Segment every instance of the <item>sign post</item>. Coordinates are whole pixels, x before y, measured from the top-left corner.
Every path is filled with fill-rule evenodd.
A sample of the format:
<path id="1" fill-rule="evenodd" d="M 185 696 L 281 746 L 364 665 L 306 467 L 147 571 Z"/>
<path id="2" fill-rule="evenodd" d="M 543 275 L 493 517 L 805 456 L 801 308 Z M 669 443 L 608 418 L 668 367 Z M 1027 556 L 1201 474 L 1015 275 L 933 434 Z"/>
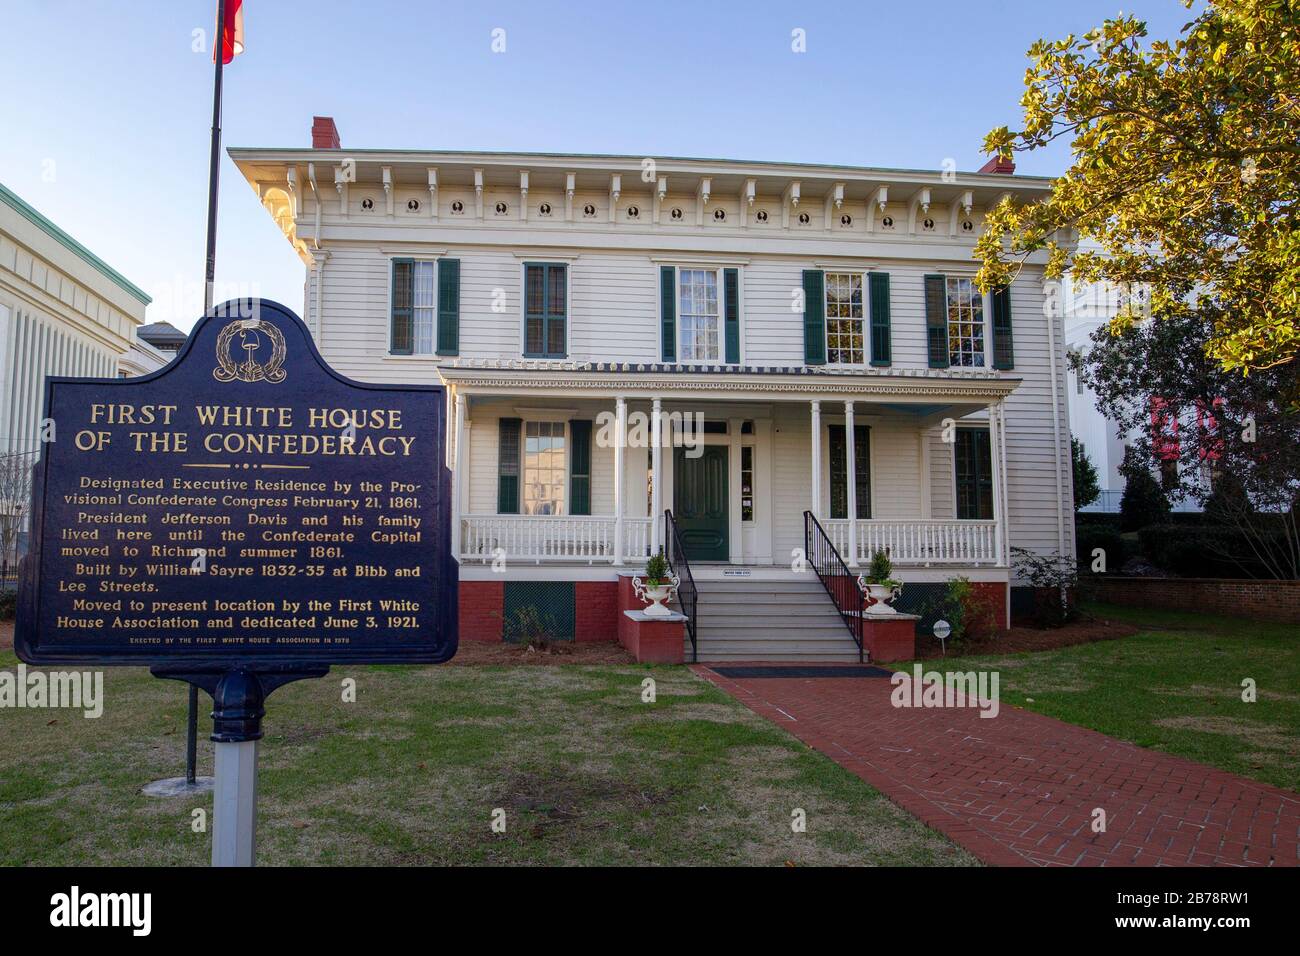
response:
<path id="1" fill-rule="evenodd" d="M 450 475 L 445 466 L 445 394 L 440 386 L 386 386 L 350 381 L 326 366 L 301 319 L 279 304 L 255 299 L 229 302 L 207 313 L 172 364 L 147 377 L 119 380 L 48 378 L 45 415 L 54 421 L 56 441 L 45 443 L 34 483 L 32 548 L 23 565 L 15 640 L 17 656 L 29 664 L 147 665 L 156 677 L 183 681 L 211 695 L 216 762 L 212 864 L 253 865 L 255 847 L 257 755 L 267 697 L 286 682 L 324 676 L 332 663 L 444 663 L 457 647 L 457 575 L 450 543 Z"/>

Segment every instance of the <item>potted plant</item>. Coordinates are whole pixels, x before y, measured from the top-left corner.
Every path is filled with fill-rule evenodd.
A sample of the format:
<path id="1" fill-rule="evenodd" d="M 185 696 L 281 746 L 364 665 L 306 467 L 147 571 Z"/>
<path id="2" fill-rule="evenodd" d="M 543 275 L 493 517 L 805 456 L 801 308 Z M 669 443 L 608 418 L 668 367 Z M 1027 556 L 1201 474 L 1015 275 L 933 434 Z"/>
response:
<path id="1" fill-rule="evenodd" d="M 648 617 L 667 617 L 672 613 L 665 604 L 679 584 L 679 578 L 670 572 L 666 558 L 662 549 L 648 559 L 645 571 L 645 580 L 634 576 L 632 582 L 635 593 L 643 600 L 649 602 L 644 612 Z"/>
<path id="2" fill-rule="evenodd" d="M 874 603 L 867 610 L 867 614 L 891 614 L 898 613 L 888 603 L 899 596 L 903 586 L 902 582 L 892 578 L 893 567 L 887 551 L 877 549 L 873 554 L 867 571 L 858 577 L 858 585 L 863 588 Z"/>

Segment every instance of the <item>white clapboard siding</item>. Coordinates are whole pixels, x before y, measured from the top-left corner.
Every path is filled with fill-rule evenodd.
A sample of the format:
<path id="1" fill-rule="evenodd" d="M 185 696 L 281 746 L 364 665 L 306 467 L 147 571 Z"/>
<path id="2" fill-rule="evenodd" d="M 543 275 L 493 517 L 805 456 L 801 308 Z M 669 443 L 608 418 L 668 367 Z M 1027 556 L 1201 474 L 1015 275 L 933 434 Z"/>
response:
<path id="1" fill-rule="evenodd" d="M 1022 380 L 1006 404 L 1010 543 L 1047 552 L 1073 548 L 1069 475 L 1069 436 L 1061 320 L 1056 317 L 1057 434 L 1053 430 L 1047 325 L 1040 268 L 1026 268 L 1012 287 L 1015 368 L 1004 375 Z M 307 280 L 309 314 L 318 317 L 321 352 L 340 372 L 362 380 L 385 382 L 436 382 L 440 358 L 388 356 L 388 283 L 392 248 L 355 242 L 330 244 L 323 275 L 323 310 L 318 302 L 314 275 Z M 577 361 L 655 362 L 659 357 L 659 265 L 652 251 L 586 246 L 563 249 L 569 271 L 568 357 Z M 515 250 L 450 244 L 430 244 L 430 256 L 442 254 L 461 260 L 460 361 L 520 359 L 522 262 L 546 259 L 548 250 Z M 792 293 L 801 287 L 801 270 L 816 266 L 808 257 L 754 254 L 740 264 L 742 299 L 742 360 L 749 365 L 802 365 L 802 317 L 791 310 Z M 773 403 L 773 559 L 780 562 L 803 542 L 803 511 L 809 506 L 809 407 L 807 401 Z M 884 414 L 873 424 L 874 514 L 880 518 L 923 517 L 920 438 L 905 416 Z M 893 367 L 900 370 L 927 369 L 923 277 L 942 268 L 920 259 L 878 261 L 877 269 L 890 274 Z M 497 407 L 476 400 L 473 411 L 470 511 L 491 514 L 496 506 L 496 418 L 513 414 L 511 401 Z M 929 513 L 935 520 L 954 517 L 952 452 L 935 425 L 925 435 L 929 450 Z M 592 511 L 598 514 L 613 513 L 613 450 L 597 445 L 593 450 Z M 629 449 L 626 509 L 629 515 L 644 515 L 644 450 Z M 843 414 L 832 399 L 835 384 L 828 381 L 822 415 Z M 613 405 L 609 400 L 584 407 L 584 418 Z M 645 216 L 651 215 L 648 195 L 639 201 Z M 420 257 L 407 243 L 399 254 Z M 857 414 L 870 414 L 870 406 L 861 403 Z M 1063 495 L 1058 513 L 1057 481 Z M 608 213 L 606 196 L 599 217 Z"/>

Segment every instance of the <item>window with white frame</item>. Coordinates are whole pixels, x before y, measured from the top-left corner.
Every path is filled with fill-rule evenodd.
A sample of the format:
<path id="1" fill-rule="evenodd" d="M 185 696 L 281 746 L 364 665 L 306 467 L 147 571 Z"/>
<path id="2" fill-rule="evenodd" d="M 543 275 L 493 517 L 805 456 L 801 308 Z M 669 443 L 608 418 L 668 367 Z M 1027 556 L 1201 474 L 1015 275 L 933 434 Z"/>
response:
<path id="1" fill-rule="evenodd" d="M 433 354 L 435 347 L 436 317 L 436 291 L 437 287 L 436 272 L 436 261 L 417 261 L 412 263 L 413 349 L 414 354 Z"/>
<path id="2" fill-rule="evenodd" d="M 719 276 L 717 270 L 680 268 L 678 272 L 680 343 L 679 361 L 686 362 L 704 361 L 715 362 L 720 360 L 720 311 Z"/>
<path id="3" fill-rule="evenodd" d="M 865 317 L 862 275 L 858 273 L 825 273 L 825 316 L 828 364 L 861 364 L 865 363 L 864 328 Z"/>
<path id="4" fill-rule="evenodd" d="M 948 338 L 950 366 L 983 367 L 985 363 L 985 328 L 983 296 L 971 278 L 948 277 L 946 283 L 948 318 Z"/>
<path id="5" fill-rule="evenodd" d="M 522 512 L 527 515 L 560 515 L 566 513 L 566 426 L 564 422 L 526 421 L 524 425 Z"/>

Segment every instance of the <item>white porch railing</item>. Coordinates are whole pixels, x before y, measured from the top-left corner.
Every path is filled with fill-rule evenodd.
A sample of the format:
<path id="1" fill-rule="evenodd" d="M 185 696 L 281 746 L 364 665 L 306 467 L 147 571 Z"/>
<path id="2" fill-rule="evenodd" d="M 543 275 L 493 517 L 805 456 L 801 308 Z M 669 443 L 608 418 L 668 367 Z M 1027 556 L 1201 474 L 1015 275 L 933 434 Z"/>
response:
<path id="1" fill-rule="evenodd" d="M 892 562 L 905 565 L 998 563 L 996 522 L 992 520 L 943 520 L 921 519 L 888 520 L 860 519 L 857 523 L 857 562 L 862 565 L 868 563 L 874 551 L 888 549 Z M 846 518 L 821 521 L 826 533 L 846 562 L 852 560 L 849 550 L 849 522 Z"/>
<path id="2" fill-rule="evenodd" d="M 507 562 L 536 562 L 551 561 L 588 563 L 613 562 L 616 519 L 612 516 L 489 515 L 466 515 L 462 517 L 461 559 L 490 563 L 500 552 Z M 648 556 L 651 518 L 625 518 L 623 522 L 623 557 L 626 562 L 639 564 Z"/>

